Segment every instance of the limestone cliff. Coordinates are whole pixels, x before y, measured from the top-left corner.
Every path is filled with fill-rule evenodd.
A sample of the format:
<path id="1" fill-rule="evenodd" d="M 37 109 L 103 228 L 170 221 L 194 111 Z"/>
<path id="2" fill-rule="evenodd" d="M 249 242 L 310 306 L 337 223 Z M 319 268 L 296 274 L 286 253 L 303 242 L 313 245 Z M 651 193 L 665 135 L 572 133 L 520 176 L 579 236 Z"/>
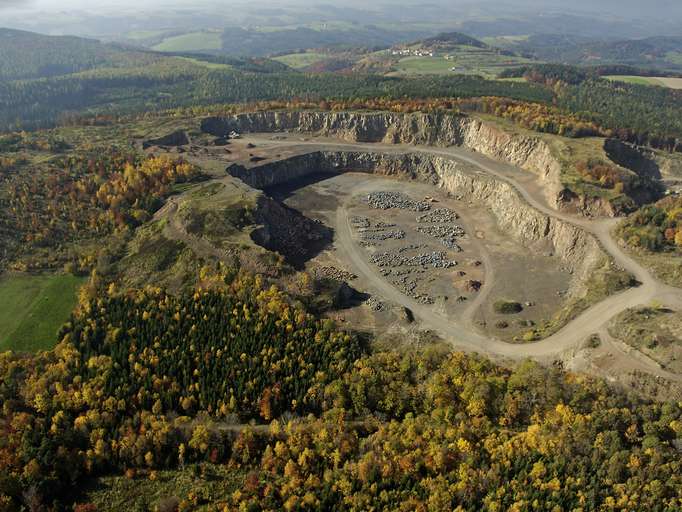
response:
<path id="1" fill-rule="evenodd" d="M 413 144 L 439 146 L 460 146 L 534 173 L 543 185 L 543 192 L 548 203 L 552 207 L 584 214 L 614 216 L 622 213 L 619 205 L 600 197 L 585 197 L 577 195 L 562 184 L 562 164 L 560 158 L 544 138 L 527 132 L 507 131 L 498 125 L 469 116 L 444 113 L 344 112 L 309 111 L 263 111 L 223 117 L 209 117 L 202 121 L 202 130 L 220 137 L 233 131 L 244 133 L 300 132 L 336 137 L 352 142 L 378 142 L 394 144 Z M 649 202 L 651 194 L 645 188 L 641 191 L 634 190 L 630 199 L 638 204 Z M 632 162 L 638 174 L 656 179 L 651 172 L 650 165 L 643 174 L 638 172 L 638 163 L 647 162 L 647 157 L 634 162 L 630 157 L 620 160 Z M 673 164 L 656 154 L 656 165 L 666 169 Z M 611 152 L 605 147 L 606 154 L 614 154 L 617 164 L 619 152 Z"/>
<path id="2" fill-rule="evenodd" d="M 203 120 L 201 130 L 220 137 L 232 131 L 243 133 L 298 132 L 337 137 L 352 142 L 379 142 L 395 144 L 415 144 L 439 146 L 462 146 L 490 157 L 513 165 L 537 174 L 544 185 L 545 195 L 550 205 L 560 208 L 562 199 L 560 178 L 561 168 L 546 142 L 539 138 L 507 132 L 496 126 L 468 116 L 443 113 L 418 113 L 406 114 L 386 112 L 332 112 L 310 111 L 268 111 L 235 115 L 228 117 L 210 117 Z"/>

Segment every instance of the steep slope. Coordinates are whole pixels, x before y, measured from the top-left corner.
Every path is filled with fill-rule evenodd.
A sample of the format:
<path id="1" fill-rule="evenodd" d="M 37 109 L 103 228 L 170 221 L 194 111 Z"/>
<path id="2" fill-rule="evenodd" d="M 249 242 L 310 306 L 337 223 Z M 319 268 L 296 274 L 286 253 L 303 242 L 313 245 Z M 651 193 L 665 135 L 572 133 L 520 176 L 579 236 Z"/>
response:
<path id="1" fill-rule="evenodd" d="M 202 130 L 217 136 L 222 136 L 232 131 L 243 132 L 267 132 L 294 131 L 338 137 L 348 141 L 443 146 L 461 146 L 534 173 L 539 177 L 547 202 L 554 208 L 580 211 L 586 214 L 614 216 L 629 204 L 650 198 L 645 194 L 636 195 L 637 189 L 617 202 L 593 187 L 588 191 L 575 185 L 576 145 L 583 143 L 546 135 L 539 135 L 521 130 L 509 130 L 497 124 L 474 117 L 444 113 L 420 113 L 404 114 L 389 112 L 333 112 L 307 111 L 267 111 L 224 117 L 210 117 L 202 120 Z M 637 172 L 620 167 L 618 171 L 630 178 L 636 177 Z M 603 148 L 597 148 L 598 155 L 609 160 Z M 593 149 L 586 143 L 585 148 Z"/>

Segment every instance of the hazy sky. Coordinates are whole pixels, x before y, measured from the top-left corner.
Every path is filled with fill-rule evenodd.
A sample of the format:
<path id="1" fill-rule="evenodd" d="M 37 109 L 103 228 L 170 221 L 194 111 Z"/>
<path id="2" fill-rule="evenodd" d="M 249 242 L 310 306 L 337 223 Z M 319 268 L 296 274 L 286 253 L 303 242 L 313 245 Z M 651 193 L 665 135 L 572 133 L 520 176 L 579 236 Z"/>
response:
<path id="1" fill-rule="evenodd" d="M 261 15 L 283 9 L 287 9 L 286 24 L 297 23 L 303 19 L 338 20 L 340 14 L 346 19 L 362 24 L 440 22 L 453 25 L 470 20 L 523 17 L 536 19 L 534 28 L 542 29 L 536 16 L 564 14 L 593 16 L 595 20 L 620 23 L 619 36 L 624 37 L 637 37 L 636 33 L 647 35 L 682 35 L 682 0 L 534 0 L 84 0 L 0 0 L 0 26 L 19 28 L 54 34 L 69 34 L 107 36 L 119 31 L 126 31 L 127 26 L 134 30 L 169 28 L 223 28 L 230 25 L 249 25 L 254 20 L 276 20 L 281 13 Z M 589 35 L 598 37 L 599 30 Z M 343 12 L 344 8 L 352 9 L 347 13 Z M 565 30 L 573 29 L 569 24 Z"/>
<path id="2" fill-rule="evenodd" d="M 445 4 L 452 7 L 458 4 L 479 4 L 488 5 L 501 4 L 506 7 L 514 6 L 570 10 L 604 11 L 611 10 L 616 14 L 620 9 L 632 13 L 640 12 L 644 17 L 652 14 L 663 16 L 671 10 L 680 10 L 680 0 L 650 0 L 646 2 L 639 0 L 573 0 L 569 2 L 562 0 L 479 0 L 475 3 L 471 0 L 434 0 L 426 3 Z M 13 8 L 20 6 L 36 9 L 54 11 L 78 9 L 97 10 L 124 6 L 128 7 L 135 6 L 143 10 L 167 6 L 193 8 L 193 9 L 211 6 L 221 6 L 228 8 L 235 4 L 242 4 L 247 2 L 204 0 L 94 0 L 0 0 L 0 7 Z M 266 7 L 287 5 L 318 4 L 326 1 L 296 0 L 256 0 L 248 2 L 249 5 Z M 368 7 L 375 3 L 358 0 L 336 0 L 329 3 L 338 8 L 346 5 L 354 7 Z M 383 4 L 407 4 L 418 5 L 425 2 L 404 0 L 395 2 L 385 1 L 379 2 Z"/>

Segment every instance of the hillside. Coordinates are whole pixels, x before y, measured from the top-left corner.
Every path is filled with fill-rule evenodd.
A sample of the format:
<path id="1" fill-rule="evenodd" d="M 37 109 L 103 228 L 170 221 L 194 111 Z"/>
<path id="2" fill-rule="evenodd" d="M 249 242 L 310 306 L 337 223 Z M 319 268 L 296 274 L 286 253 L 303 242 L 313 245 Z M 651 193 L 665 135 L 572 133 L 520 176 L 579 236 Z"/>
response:
<path id="1" fill-rule="evenodd" d="M 607 41 L 591 40 L 574 36 L 560 35 L 543 35 L 532 35 L 524 40 L 515 41 L 509 48 L 534 54 L 537 58 L 548 61 L 587 65 L 618 64 L 660 69 L 667 70 L 682 70 L 682 37 L 653 37 L 642 39 Z"/>
<path id="2" fill-rule="evenodd" d="M 0 80 L 8 80 L 53 77 L 101 67 L 124 67 L 148 65 L 159 61 L 161 57 L 150 53 L 125 49 L 120 47 L 104 44 L 96 40 L 67 36 L 48 36 L 31 32 L 0 28 Z"/>
<path id="3" fill-rule="evenodd" d="M 366 26 L 351 24 L 347 26 L 331 26 L 318 29 L 307 27 L 285 28 L 262 31 L 237 27 L 227 27 L 222 34 L 222 53 L 237 56 L 262 56 L 274 54 L 281 54 L 310 48 L 331 47 L 365 47 L 388 46 L 405 39 L 405 35 L 395 32 L 388 31 L 375 26 Z"/>
<path id="4" fill-rule="evenodd" d="M 423 46 L 436 48 L 457 46 L 462 45 L 471 46 L 479 48 L 490 48 L 487 44 L 475 38 L 459 32 L 448 32 L 446 33 L 441 33 L 433 37 L 427 38 L 419 41 Z"/>
<path id="5" fill-rule="evenodd" d="M 384 54 L 384 58 L 391 61 L 392 69 L 399 74 L 450 74 L 454 73 L 467 74 L 475 74 L 488 78 L 494 78 L 504 70 L 535 62 L 512 51 L 495 47 L 475 38 L 459 32 L 447 32 L 428 38 L 415 41 L 407 44 L 394 46 L 390 51 Z"/>

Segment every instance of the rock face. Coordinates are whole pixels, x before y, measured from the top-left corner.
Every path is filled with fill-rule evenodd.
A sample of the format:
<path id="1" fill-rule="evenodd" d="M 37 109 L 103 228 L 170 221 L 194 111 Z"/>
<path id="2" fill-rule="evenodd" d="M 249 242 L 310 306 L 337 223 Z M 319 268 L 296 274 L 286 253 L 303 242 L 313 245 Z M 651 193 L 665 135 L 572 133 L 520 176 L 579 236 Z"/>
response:
<path id="1" fill-rule="evenodd" d="M 441 187 L 454 195 L 460 195 L 472 201 L 485 204 L 495 216 L 502 231 L 508 233 L 518 242 L 539 254 L 550 252 L 560 257 L 573 274 L 574 282 L 571 293 L 577 293 L 594 268 L 607 258 L 594 237 L 576 226 L 539 212 L 523 200 L 511 185 L 476 171 L 459 161 L 421 153 L 388 154 L 379 152 L 325 151 L 296 156 L 249 169 L 234 167 L 229 170 L 232 175 L 239 178 L 252 187 L 262 189 L 291 182 L 313 174 L 353 171 L 368 172 L 399 177 L 403 179 L 415 180 Z"/>
<path id="2" fill-rule="evenodd" d="M 604 143 L 604 149 L 609 158 L 617 164 L 632 170 L 641 176 L 657 179 L 661 179 L 661 170 L 654 153 L 616 139 L 607 139 Z"/>
<path id="3" fill-rule="evenodd" d="M 190 144 L 190 139 L 187 133 L 181 130 L 178 130 L 167 135 L 156 139 L 151 139 L 143 142 L 143 148 L 146 149 L 153 146 L 181 146 Z"/>
<path id="4" fill-rule="evenodd" d="M 419 113 L 405 114 L 385 112 L 363 112 L 273 111 L 234 115 L 229 117 L 209 117 L 202 121 L 202 131 L 221 137 L 232 131 L 246 133 L 291 131 L 337 137 L 349 141 L 417 144 L 439 146 L 463 146 L 498 160 L 515 165 L 538 175 L 545 186 L 546 196 L 550 204 L 559 207 L 559 195 L 562 189 L 560 181 L 560 164 L 552 154 L 548 145 L 541 138 L 509 133 L 495 126 L 467 116 L 442 113 Z"/>
<path id="5" fill-rule="evenodd" d="M 557 209 L 592 215 L 616 216 L 622 213 L 623 205 L 599 197 L 577 196 L 561 183 L 562 164 L 558 155 L 543 138 L 527 133 L 506 131 L 498 126 L 469 116 L 444 113 L 345 112 L 306 111 L 265 111 L 222 117 L 207 117 L 202 122 L 202 130 L 219 137 L 234 131 L 242 133 L 254 132 L 267 133 L 288 131 L 331 136 L 354 142 L 375 142 L 464 147 L 536 174 L 543 186 L 543 191 L 548 204 Z M 663 177 L 670 183 L 682 183 L 682 158 L 668 157 L 662 153 L 624 144 L 619 141 L 607 141 L 604 150 L 617 163 L 632 170 L 640 176 L 657 180 Z M 627 193 L 637 205 L 655 200 L 657 192 L 642 185 L 641 190 L 636 187 Z"/>
<path id="6" fill-rule="evenodd" d="M 293 266 L 299 268 L 309 259 L 315 255 L 331 242 L 333 235 L 331 230 L 320 223 L 310 219 L 278 202 L 262 194 L 258 197 L 256 209 L 252 213 L 254 222 L 259 226 L 251 232 L 251 239 L 259 245 L 269 250 L 278 252 Z"/>

